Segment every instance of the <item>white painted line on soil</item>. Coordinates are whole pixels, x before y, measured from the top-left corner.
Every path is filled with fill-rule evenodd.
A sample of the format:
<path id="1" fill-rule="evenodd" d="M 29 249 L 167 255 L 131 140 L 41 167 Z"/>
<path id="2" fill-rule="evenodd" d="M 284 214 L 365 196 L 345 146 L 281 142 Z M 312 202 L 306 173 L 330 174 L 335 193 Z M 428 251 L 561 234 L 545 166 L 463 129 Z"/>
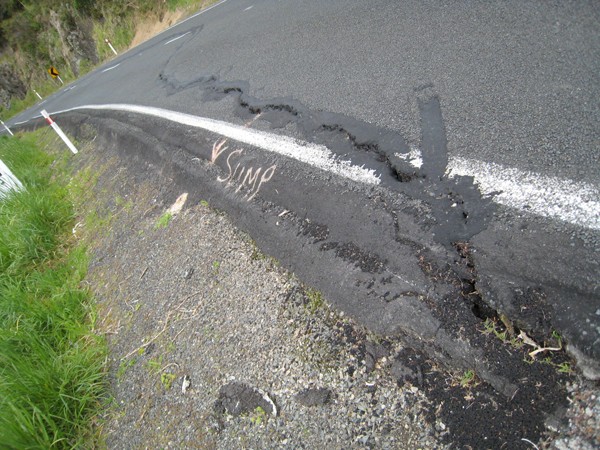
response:
<path id="1" fill-rule="evenodd" d="M 86 105 L 52 113 L 58 114 L 70 111 L 83 109 L 108 110 L 130 112 L 153 116 L 190 126 L 204 129 L 246 144 L 288 157 L 354 181 L 374 185 L 380 184 L 380 179 L 374 170 L 352 165 L 350 161 L 339 160 L 327 147 L 305 142 L 288 137 L 251 129 L 241 126 L 225 122 L 191 115 L 159 108 L 124 104 L 107 104 L 103 105 Z"/>
<path id="2" fill-rule="evenodd" d="M 182 38 L 191 33 L 190 31 L 189 31 L 184 34 L 174 38 L 168 41 L 164 44 L 163 45 L 165 46 L 177 40 Z"/>
<path id="3" fill-rule="evenodd" d="M 121 63 L 119 63 L 115 65 L 107 68 L 101 71 L 101 73 L 103 73 L 114 69 L 118 67 Z"/>
<path id="4" fill-rule="evenodd" d="M 492 163 L 461 158 L 451 158 L 447 168 L 447 175 L 473 176 L 483 194 L 497 193 L 494 197 L 494 201 L 505 206 L 539 215 L 556 219 L 586 228 L 600 230 L 600 190 L 593 185 L 524 171 Z M 354 181 L 374 185 L 380 184 L 380 178 L 374 170 L 352 165 L 350 161 L 339 160 L 327 147 L 310 143 L 225 122 L 159 108 L 125 104 L 107 104 L 103 105 L 87 105 L 56 112 L 54 114 L 83 109 L 124 111 L 153 116 L 190 126 L 204 129 L 246 144 L 288 157 Z M 422 163 L 420 152 L 415 148 L 407 155 L 402 155 L 417 167 Z"/>
<path id="5" fill-rule="evenodd" d="M 515 209 L 528 211 L 534 214 L 557 219 L 586 228 L 600 230 L 600 190 L 591 184 L 572 181 L 520 170 L 493 163 L 461 158 L 451 158 L 446 171 L 450 176 L 454 175 L 473 176 L 482 194 L 490 194 L 498 192 L 494 197 L 495 202 Z"/>

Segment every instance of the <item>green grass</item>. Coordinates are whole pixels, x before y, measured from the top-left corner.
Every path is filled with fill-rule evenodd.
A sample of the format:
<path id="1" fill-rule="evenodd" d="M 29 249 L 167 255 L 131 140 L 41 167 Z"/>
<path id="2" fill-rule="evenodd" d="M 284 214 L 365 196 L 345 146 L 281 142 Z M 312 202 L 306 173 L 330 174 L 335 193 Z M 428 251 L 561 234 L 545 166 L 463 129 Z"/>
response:
<path id="1" fill-rule="evenodd" d="M 87 271 L 88 261 L 86 249 L 74 244 L 71 233 L 75 215 L 65 176 L 51 172 L 61 170 L 52 157 L 38 150 L 34 137 L 0 138 L 0 156 L 27 188 L 0 202 L 0 443 L 4 449 L 40 448 L 73 448 L 88 445 L 93 438 L 92 421 L 98 414 L 106 396 L 105 370 L 106 346 L 104 339 L 94 332 L 94 306 L 90 293 L 80 285 Z"/>
<path id="2" fill-rule="evenodd" d="M 176 375 L 172 373 L 168 372 L 164 372 L 160 374 L 161 383 L 162 385 L 165 390 L 169 390 L 172 386 L 175 379 L 176 379 Z"/>
<path id="3" fill-rule="evenodd" d="M 135 34 L 135 22 L 133 18 L 129 16 L 121 17 L 111 15 L 106 17 L 104 21 L 94 23 L 93 35 L 95 40 L 100 61 L 106 61 L 116 56 L 105 41 L 108 38 L 116 51 L 120 54 L 127 50 L 133 39 Z"/>
<path id="4" fill-rule="evenodd" d="M 198 9 L 201 7 L 205 8 L 217 2 L 219 0 L 211 0 L 207 1 L 197 0 L 167 0 L 166 2 L 168 9 L 172 11 L 176 9 Z"/>
<path id="5" fill-rule="evenodd" d="M 116 373 L 117 380 L 121 381 L 129 368 L 133 367 L 137 362 L 137 358 L 132 358 L 130 359 L 121 361 Z"/>
<path id="6" fill-rule="evenodd" d="M 306 293 L 308 299 L 308 303 L 306 307 L 311 314 L 315 314 L 321 309 L 325 306 L 325 303 L 321 292 L 311 288 L 309 288 Z"/>
<path id="7" fill-rule="evenodd" d="M 254 411 L 249 417 L 251 422 L 256 426 L 260 426 L 267 418 L 267 414 L 265 410 L 261 407 L 257 406 Z"/>
<path id="8" fill-rule="evenodd" d="M 170 0 L 150 2 L 141 0 L 134 0 L 125 2 L 115 1 L 99 2 L 98 11 L 99 16 L 94 15 L 92 37 L 95 42 L 100 64 L 114 58 L 114 54 L 104 40 L 109 39 L 119 55 L 128 50 L 135 36 L 136 24 L 169 10 L 181 9 L 189 13 L 216 3 L 216 0 Z M 46 16 L 42 14 L 28 19 L 37 23 L 43 30 L 36 41 L 39 45 L 38 51 L 45 55 L 41 57 L 28 53 L 23 61 L 10 57 L 0 55 L 0 62 L 7 62 L 21 67 L 21 71 L 28 72 L 35 66 L 33 80 L 28 82 L 28 93 L 24 99 L 11 98 L 10 108 L 0 107 L 0 118 L 5 121 L 41 101 L 34 93 L 33 88 L 44 98 L 63 87 L 58 80 L 51 79 L 44 71 L 53 63 L 59 71 L 62 79 L 67 84 L 76 79 L 70 67 L 62 58 L 60 52 L 61 44 L 55 30 L 46 24 Z M 94 65 L 88 60 L 83 60 L 79 69 L 80 77 L 94 69 Z M 83 13 L 82 17 L 90 18 Z M 66 9 L 73 12 L 72 7 Z M 46 54 L 50 48 L 50 53 Z"/>
<path id="9" fill-rule="evenodd" d="M 475 372 L 472 370 L 468 370 L 463 373 L 463 374 L 459 381 L 461 386 L 465 388 L 469 387 L 475 383 Z"/>
<path id="10" fill-rule="evenodd" d="M 169 224 L 173 218 L 173 215 L 169 212 L 165 212 L 164 214 L 159 217 L 154 225 L 154 229 L 156 230 L 168 227 Z"/>

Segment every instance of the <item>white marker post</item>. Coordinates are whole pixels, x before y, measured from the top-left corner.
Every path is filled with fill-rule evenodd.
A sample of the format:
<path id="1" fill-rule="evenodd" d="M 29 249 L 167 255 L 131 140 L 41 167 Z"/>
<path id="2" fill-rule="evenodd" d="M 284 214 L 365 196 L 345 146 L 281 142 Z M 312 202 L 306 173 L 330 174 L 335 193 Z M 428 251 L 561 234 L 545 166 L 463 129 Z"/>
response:
<path id="1" fill-rule="evenodd" d="M 77 149 L 71 141 L 64 133 L 60 128 L 52 119 L 49 115 L 45 109 L 41 111 L 42 116 L 46 119 L 47 123 L 52 127 L 59 136 L 65 143 L 74 154 L 78 153 Z"/>
<path id="2" fill-rule="evenodd" d="M 42 100 L 43 99 L 39 93 L 34 89 L 33 90 L 33 91 L 40 100 Z"/>
<path id="3" fill-rule="evenodd" d="M 64 85 L 64 81 L 62 80 L 60 76 L 57 76 L 57 79 L 62 83 L 60 84 Z"/>
<path id="4" fill-rule="evenodd" d="M 9 191 L 18 191 L 23 189 L 23 185 L 3 162 L 0 159 L 0 200 L 8 195 Z"/>
<path id="5" fill-rule="evenodd" d="M 118 55 L 117 51 L 115 49 L 108 38 L 105 38 L 105 41 L 108 45 L 115 55 Z"/>
<path id="6" fill-rule="evenodd" d="M 11 131 L 1 119 L 0 121 L 0 125 L 1 123 L 3 127 L 4 125 L 4 127 L 8 132 L 11 136 L 15 136 L 14 135 Z"/>

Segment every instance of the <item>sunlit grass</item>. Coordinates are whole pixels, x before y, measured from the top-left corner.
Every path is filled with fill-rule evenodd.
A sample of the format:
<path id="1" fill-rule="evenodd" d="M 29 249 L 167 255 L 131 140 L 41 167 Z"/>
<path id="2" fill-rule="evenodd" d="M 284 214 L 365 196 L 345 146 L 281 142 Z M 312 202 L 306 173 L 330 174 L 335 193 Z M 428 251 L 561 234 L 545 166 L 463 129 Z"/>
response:
<path id="1" fill-rule="evenodd" d="M 0 138 L 0 157 L 23 183 L 26 189 L 0 201 L 0 441 L 2 448 L 75 448 L 90 440 L 92 419 L 97 416 L 106 392 L 105 375 L 106 343 L 93 330 L 94 305 L 89 292 L 80 285 L 87 271 L 88 258 L 85 248 L 75 245 L 70 233 L 75 215 L 65 177 L 60 174 L 60 164 L 53 164 L 54 158 L 38 150 L 32 137 L 24 138 Z"/>

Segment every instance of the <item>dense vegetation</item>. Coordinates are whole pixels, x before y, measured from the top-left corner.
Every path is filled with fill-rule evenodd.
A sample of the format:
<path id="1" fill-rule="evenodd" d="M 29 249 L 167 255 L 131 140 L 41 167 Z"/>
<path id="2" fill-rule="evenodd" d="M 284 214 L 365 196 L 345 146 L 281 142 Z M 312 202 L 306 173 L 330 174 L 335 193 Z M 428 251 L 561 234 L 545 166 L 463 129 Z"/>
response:
<path id="1" fill-rule="evenodd" d="M 92 422 L 100 412 L 107 394 L 105 378 L 106 345 L 103 338 L 94 332 L 94 305 L 88 290 L 80 285 L 87 272 L 88 258 L 84 247 L 75 244 L 71 230 L 74 224 L 73 183 L 69 184 L 54 158 L 39 150 L 33 136 L 11 138 L 0 137 L 0 157 L 23 183 L 26 189 L 0 200 L 0 447 L 8 449 L 45 448 L 76 448 L 93 441 Z"/>
<path id="2" fill-rule="evenodd" d="M 72 0 L 68 1 L 60 0 L 0 0 L 0 51 L 4 51 L 8 48 L 21 53 L 32 61 L 37 61 L 45 63 L 59 61 L 53 61 L 55 49 L 50 48 L 60 39 L 61 28 L 68 32 L 79 31 L 87 20 L 96 21 L 100 26 L 106 21 L 117 21 L 114 25 L 129 28 L 129 20 L 135 14 L 155 13 L 160 15 L 170 7 L 176 7 L 180 2 L 173 0 L 166 2 L 162 0 Z"/>
<path id="3" fill-rule="evenodd" d="M 191 7 L 197 8 L 209 2 L 198 0 L 0 0 L 0 114 L 10 115 L 29 103 L 14 105 L 15 100 L 34 99 L 32 89 L 36 89 L 44 95 L 59 86 L 48 77 L 47 70 L 51 65 L 58 68 L 62 78 L 67 81 L 80 75 L 111 55 L 104 39 L 109 38 L 118 50 L 125 50 L 133 39 L 136 23 L 143 17 L 154 16 L 159 20 L 168 9 Z"/>

